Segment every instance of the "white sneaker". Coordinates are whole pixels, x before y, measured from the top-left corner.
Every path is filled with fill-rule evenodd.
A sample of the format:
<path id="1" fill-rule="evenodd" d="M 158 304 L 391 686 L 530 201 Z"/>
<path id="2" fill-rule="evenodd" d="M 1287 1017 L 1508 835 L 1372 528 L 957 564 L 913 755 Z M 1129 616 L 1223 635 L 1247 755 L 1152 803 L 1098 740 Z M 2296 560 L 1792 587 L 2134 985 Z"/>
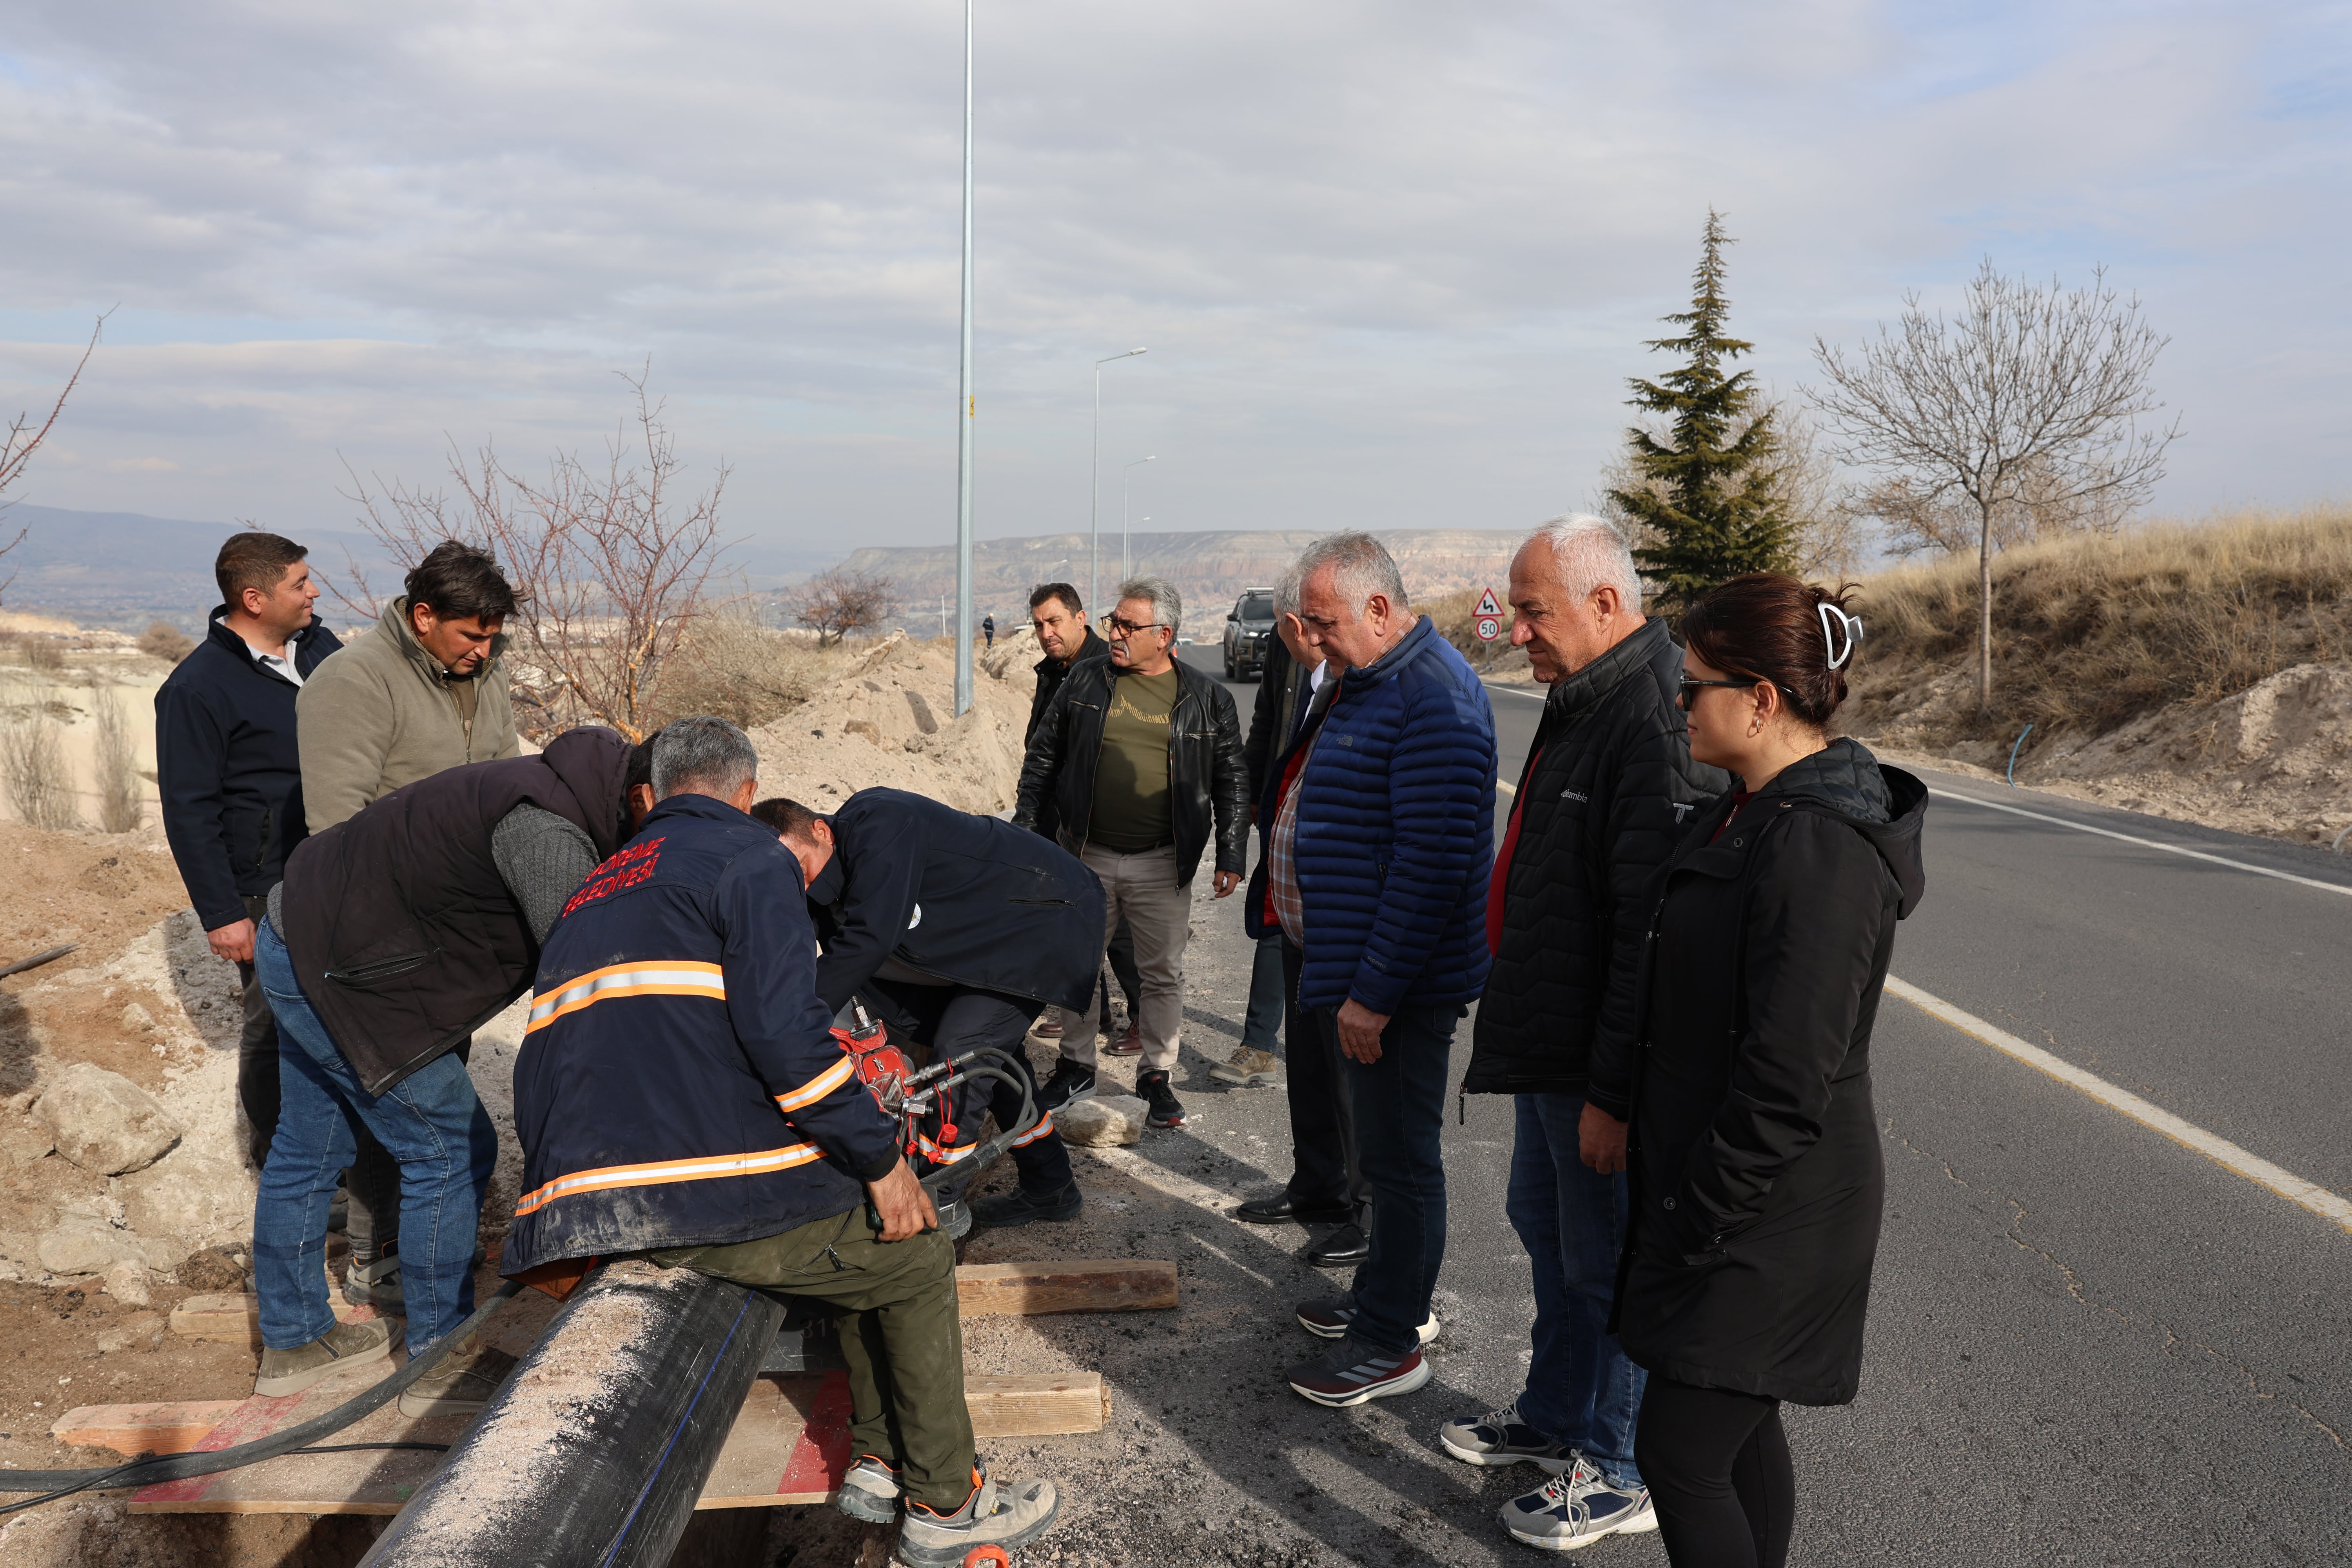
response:
<path id="1" fill-rule="evenodd" d="M 1509 1500 L 1499 1510 L 1498 1520 L 1516 1541 L 1543 1551 L 1571 1551 L 1612 1533 L 1638 1533 L 1656 1530 L 1657 1521 L 1647 1489 L 1622 1489 L 1612 1486 L 1580 1451 L 1570 1468 L 1536 1491 Z"/>

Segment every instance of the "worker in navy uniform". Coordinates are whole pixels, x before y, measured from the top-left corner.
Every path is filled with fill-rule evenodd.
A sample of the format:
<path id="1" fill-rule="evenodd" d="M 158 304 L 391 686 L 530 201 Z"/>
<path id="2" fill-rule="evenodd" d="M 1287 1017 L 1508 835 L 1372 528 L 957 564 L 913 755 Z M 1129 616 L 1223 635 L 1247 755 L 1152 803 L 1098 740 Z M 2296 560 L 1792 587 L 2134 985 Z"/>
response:
<path id="1" fill-rule="evenodd" d="M 1094 873 L 1061 847 L 997 818 L 965 813 L 907 791 L 872 787 L 851 795 L 828 819 L 788 799 L 761 802 L 753 813 L 772 826 L 803 868 L 811 914 L 824 947 L 817 966 L 817 993 L 836 1011 L 861 995 L 894 1033 L 929 1048 L 934 1061 L 985 1047 L 1001 1049 L 1036 1097 L 1022 1043 L 1041 1005 L 1084 1008 L 1092 994 L 1103 913 L 1103 893 Z M 1076 1219 L 1083 1205 L 1064 1142 L 1041 1106 L 1040 1120 L 1011 1150 L 1019 1178 L 1015 1191 L 973 1203 L 970 1218 L 995 1226 Z M 984 1103 L 1007 1131 L 1021 1109 L 1022 1092 L 998 1081 L 985 1093 L 965 1093 L 959 1119 L 976 1122 Z M 963 1157 L 975 1140 L 968 1136 L 940 1153 L 943 1164 Z"/>
<path id="2" fill-rule="evenodd" d="M 868 1093 L 830 1031 L 835 1006 L 819 996 L 816 945 L 796 861 L 772 829 L 746 815 L 756 797 L 757 753 L 740 728 L 702 715 L 672 722 L 652 741 L 651 785 L 657 803 L 630 842 L 590 875 L 548 935 L 515 1081 L 516 1122 L 525 1156 L 524 1187 L 500 1265 L 512 1277 L 574 1259 L 630 1256 L 818 1302 L 836 1314 L 850 1386 L 853 1466 L 836 1499 L 843 1512 L 880 1523 L 905 1515 L 898 1555 L 914 1568 L 958 1564 L 982 1545 L 1016 1550 L 1051 1527 L 1059 1501 L 1050 1482 L 999 1487 L 978 1468 L 965 1396 L 952 1245 L 899 1147 L 898 1127 Z"/>

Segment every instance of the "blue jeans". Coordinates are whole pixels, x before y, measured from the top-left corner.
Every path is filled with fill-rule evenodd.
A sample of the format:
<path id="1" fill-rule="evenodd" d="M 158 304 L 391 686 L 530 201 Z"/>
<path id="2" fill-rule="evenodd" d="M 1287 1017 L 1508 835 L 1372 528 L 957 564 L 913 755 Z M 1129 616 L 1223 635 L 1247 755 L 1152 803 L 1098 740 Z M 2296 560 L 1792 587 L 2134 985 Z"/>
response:
<path id="1" fill-rule="evenodd" d="M 1282 947 L 1284 941 L 1277 931 L 1259 940 L 1254 958 L 1250 986 L 1241 1041 L 1242 1047 L 1281 1056 L 1279 1034 L 1286 1012 Z"/>
<path id="2" fill-rule="evenodd" d="M 1357 1269 L 1350 1293 L 1359 1312 L 1349 1334 L 1376 1349 L 1400 1352 L 1416 1347 L 1444 1258 L 1447 1230 L 1446 1196 L 1440 1142 L 1454 1026 L 1464 1009 L 1452 1006 L 1403 1008 L 1391 1016 L 1381 1035 L 1381 1058 L 1370 1066 L 1348 1058 L 1344 1064 L 1362 1172 L 1371 1192 L 1368 1259 Z M 1322 1013 L 1323 1026 L 1338 1037 L 1335 1010 Z"/>
<path id="3" fill-rule="evenodd" d="M 257 928 L 255 969 L 278 1026 L 281 1091 L 279 1120 L 259 1184 L 255 1220 L 255 1273 L 264 1344 L 274 1349 L 294 1349 L 323 1337 L 335 1326 L 323 1268 L 328 1211 L 341 1172 L 356 1154 L 355 1125 L 365 1125 L 399 1163 L 401 1178 L 401 1279 L 407 1313 L 406 1345 L 413 1355 L 450 1332 L 474 1310 L 473 1261 L 479 1212 L 497 1158 L 496 1131 L 457 1055 L 444 1055 L 378 1096 L 367 1095 L 300 990 L 287 949 L 266 919 Z"/>
<path id="4" fill-rule="evenodd" d="M 1580 1160 L 1579 1126 L 1585 1101 L 1581 1095 L 1544 1093 L 1516 1095 L 1516 1131 L 1506 1211 L 1531 1259 L 1536 1309 L 1527 1388 L 1517 1403 L 1520 1418 L 1554 1442 L 1582 1450 L 1612 1485 L 1630 1489 L 1642 1484 L 1634 1453 L 1635 1426 L 1647 1373 L 1632 1363 L 1606 1327 L 1614 1293 L 1617 1267 L 1627 1228 L 1629 1198 L 1626 1174 L 1599 1175 Z"/>

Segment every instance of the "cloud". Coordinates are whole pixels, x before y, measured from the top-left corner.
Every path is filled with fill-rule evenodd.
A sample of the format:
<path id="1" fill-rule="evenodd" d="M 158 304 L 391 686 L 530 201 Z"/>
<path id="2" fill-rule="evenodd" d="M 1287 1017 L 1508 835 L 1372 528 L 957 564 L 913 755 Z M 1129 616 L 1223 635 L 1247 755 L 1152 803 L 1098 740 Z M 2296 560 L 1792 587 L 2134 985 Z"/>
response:
<path id="1" fill-rule="evenodd" d="M 2162 377 L 2191 430 L 2163 500 L 2176 509 L 2330 489 L 2348 331 L 2329 290 L 2347 236 L 2341 12 L 2324 5 L 1700 4 L 1667 8 L 1505 0 L 1472 8 L 1370 0 L 1146 8 L 979 0 L 977 515 L 989 535 L 1084 526 L 1093 359 L 1142 342 L 1152 353 L 1105 371 L 1104 468 L 1155 451 L 1148 508 L 1160 526 L 1510 525 L 1581 502 L 1625 422 L 1623 378 L 1654 368 L 1640 345 L 1682 300 L 1706 208 L 1730 216 L 1735 323 L 1776 385 L 1803 380 L 1813 335 L 1849 339 L 1895 311 L 1906 289 L 1949 299 L 1978 260 L 2080 279 L 2102 261 L 2175 338 Z M 449 441 L 523 455 L 595 443 L 622 414 L 622 371 L 651 359 L 690 461 L 730 460 L 737 523 L 778 542 L 928 542 L 952 527 L 961 13 L 944 0 L 817 5 L 416 5 L 373 10 L 281 0 L 268 5 L 23 5 L 0 64 L 1 400 L 37 403 L 92 311 L 121 305 L 70 416 L 80 463 L 30 473 L 23 495 L 49 503 L 341 524 L 341 467 L 429 479 Z"/>

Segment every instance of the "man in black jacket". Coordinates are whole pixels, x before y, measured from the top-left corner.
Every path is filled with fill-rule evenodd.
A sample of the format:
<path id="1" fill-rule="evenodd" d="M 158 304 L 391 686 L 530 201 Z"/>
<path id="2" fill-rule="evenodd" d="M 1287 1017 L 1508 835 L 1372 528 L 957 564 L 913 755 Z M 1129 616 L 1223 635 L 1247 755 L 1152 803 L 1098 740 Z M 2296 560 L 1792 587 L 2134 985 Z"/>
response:
<path id="1" fill-rule="evenodd" d="M 1185 1116 L 1169 1081 L 1178 1056 L 1182 1008 L 1182 954 L 1189 937 L 1192 878 L 1213 835 L 1215 897 L 1228 897 L 1245 870 L 1246 779 L 1235 707 L 1223 685 L 1173 658 L 1181 616 L 1181 596 L 1164 578 L 1145 576 L 1123 584 L 1109 626 L 1110 657 L 1076 663 L 1057 690 L 1027 748 L 1013 822 L 1033 831 L 1049 806 L 1059 813 L 1059 841 L 1101 879 L 1106 898 L 1106 941 L 1122 917 L 1132 926 L 1143 985 L 1137 1092 L 1147 1100 L 1153 1126 L 1181 1126 Z M 1045 1094 L 1053 1105 L 1092 1089 L 1095 1072 L 1092 1036 L 1083 1013 L 1064 1013 L 1063 1058 Z"/>
<path id="2" fill-rule="evenodd" d="M 828 819 L 789 799 L 761 801 L 751 814 L 772 827 L 802 868 L 809 911 L 823 947 L 816 969 L 816 993 L 835 1014 L 860 995 L 892 1030 L 931 1050 L 934 1062 L 986 1047 L 1003 1051 L 1035 1098 L 1021 1041 L 1041 1005 L 1083 1006 L 1095 983 L 1096 948 L 1103 922 L 1101 889 L 1084 866 L 1062 849 L 992 817 L 967 814 L 907 791 L 872 787 L 851 795 Z M 1011 1149 L 1020 1180 L 1015 1192 L 971 1205 L 971 1217 L 996 1226 L 1077 1218 L 1082 1204 L 1066 1148 L 1047 1111 Z M 997 1080 L 992 1089 L 961 1095 L 959 1138 L 943 1146 L 934 1164 L 950 1165 L 969 1153 L 981 1105 L 988 1106 L 1004 1129 L 1015 1125 L 1023 1090 Z M 950 1235 L 961 1234 L 960 1215 L 942 1212 Z"/>
<path id="3" fill-rule="evenodd" d="M 1683 658 L 1663 620 L 1643 618 L 1635 565 L 1622 539 L 1605 521 L 1572 515 L 1538 527 L 1510 566 L 1511 642 L 1527 648 L 1536 678 L 1550 688 L 1538 732 L 1519 777 L 1487 904 L 1488 942 L 1495 956 L 1478 1013 L 1465 1092 L 1513 1094 L 1517 1121 L 1507 1211 L 1531 1258 L 1537 1309 L 1526 1389 L 1504 1408 L 1444 1423 L 1440 1440 L 1453 1456 L 1479 1466 L 1533 1461 L 1562 1479 L 1504 1507 L 1504 1522 L 1518 1538 L 1562 1551 L 1614 1531 L 1654 1528 L 1633 1456 L 1634 1419 L 1644 1381 L 1606 1327 L 1627 1219 L 1622 1125 L 1634 1043 L 1636 973 L 1644 931 L 1640 892 L 1670 854 L 1689 811 L 1727 786 L 1719 771 L 1692 762 L 1677 693 Z M 1587 1123 L 1614 1128 L 1615 1155 L 1591 1168 L 1581 1156 Z"/>
<path id="4" fill-rule="evenodd" d="M 210 614 L 206 639 L 179 663 L 156 693 L 156 752 L 164 829 L 179 871 L 215 954 L 237 965 L 245 1005 L 238 1066 L 238 1099 L 250 1127 L 249 1152 L 256 1166 L 265 1163 L 280 1108 L 275 1022 L 253 973 L 254 932 L 268 891 L 281 878 L 287 855 L 306 837 L 297 739 L 296 698 L 305 679 L 341 644 L 312 614 L 320 590 L 311 581 L 303 547 L 274 534 L 247 531 L 230 536 L 216 556 L 215 577 L 225 601 Z"/>

